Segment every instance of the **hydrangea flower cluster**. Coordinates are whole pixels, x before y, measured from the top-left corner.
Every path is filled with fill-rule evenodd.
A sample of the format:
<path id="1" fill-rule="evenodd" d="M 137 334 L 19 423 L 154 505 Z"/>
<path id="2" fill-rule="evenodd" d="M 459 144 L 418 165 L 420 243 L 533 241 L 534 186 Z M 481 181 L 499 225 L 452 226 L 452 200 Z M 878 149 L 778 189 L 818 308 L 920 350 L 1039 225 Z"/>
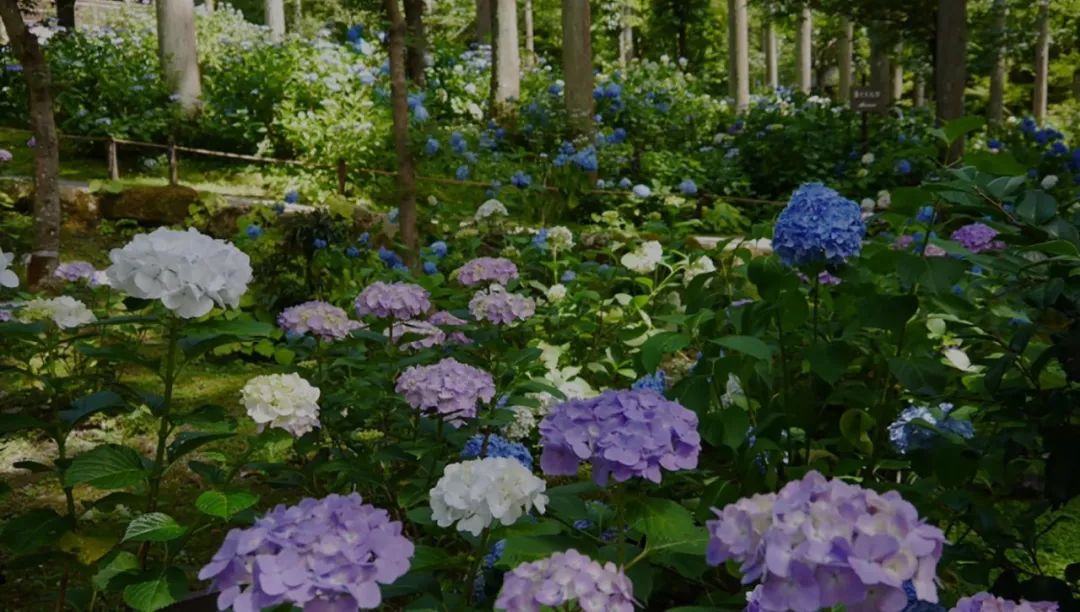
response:
<path id="1" fill-rule="evenodd" d="M 345 338 L 354 330 L 363 327 L 360 323 L 349 319 L 346 311 L 329 303 L 320 301 L 311 301 L 285 309 L 279 315 L 277 319 L 278 326 L 289 334 L 301 336 L 311 334 L 324 341 L 328 342 Z"/>
<path id="2" fill-rule="evenodd" d="M 95 322 L 97 319 L 93 312 L 82 302 L 69 296 L 61 296 L 49 299 L 36 298 L 23 303 L 17 312 L 17 317 L 20 321 L 27 322 L 41 320 L 52 320 L 60 329 L 72 329 Z"/>
<path id="3" fill-rule="evenodd" d="M 438 311 L 429 317 L 428 322 L 441 328 L 454 327 L 460 327 L 466 325 L 466 321 L 457 317 L 448 311 Z M 448 339 L 453 342 L 458 344 L 465 345 L 471 344 L 472 340 L 461 331 L 452 331 L 448 333 Z"/>
<path id="4" fill-rule="evenodd" d="M 9 150 L 0 148 L 0 163 L 6 163 L 12 161 L 14 157 L 12 153 Z"/>
<path id="5" fill-rule="evenodd" d="M 399 377 L 395 389 L 402 394 L 411 406 L 420 411 L 437 414 L 446 421 L 457 427 L 476 415 L 478 402 L 490 402 L 495 394 L 494 378 L 488 373 L 479 369 L 459 362 L 452 358 L 446 358 L 433 365 L 408 367 Z"/>
<path id="6" fill-rule="evenodd" d="M 950 237 L 953 241 L 957 242 L 973 253 L 980 253 L 1005 249 L 1005 243 L 995 239 L 999 232 L 981 223 L 973 223 L 961 227 L 954 231 Z"/>
<path id="7" fill-rule="evenodd" d="M 650 390 L 660 395 L 664 395 L 666 391 L 666 374 L 662 369 L 655 372 L 644 376 L 640 378 L 631 385 L 631 390 Z"/>
<path id="8" fill-rule="evenodd" d="M 73 261 L 59 264 L 54 272 L 54 276 L 70 282 L 76 282 L 82 280 L 90 281 L 93 280 L 97 271 L 93 264 L 85 261 Z"/>
<path id="9" fill-rule="evenodd" d="M 571 249 L 574 244 L 573 232 L 568 228 L 564 226 L 555 226 L 547 229 L 547 243 L 556 251 L 565 251 Z"/>
<path id="10" fill-rule="evenodd" d="M 843 604 L 849 608 L 898 612 L 908 605 L 903 583 L 911 580 L 919 599 L 933 603 L 938 600 L 935 582 L 936 567 L 943 550 L 944 534 L 937 528 L 922 521 L 914 507 L 894 491 L 882 494 L 837 480 L 828 480 L 813 470 L 800 480 L 789 482 L 777 493 L 747 497 L 716 512 L 718 519 L 707 523 L 710 534 L 706 560 L 714 566 L 732 558 L 740 563 L 744 583 L 761 582 L 754 603 L 762 611 L 813 611 Z"/>
<path id="11" fill-rule="evenodd" d="M 478 320 L 484 320 L 497 325 L 501 324 L 508 325 L 519 320 L 526 320 L 535 314 L 536 303 L 533 299 L 525 296 L 508 292 L 500 285 L 492 285 L 488 289 L 477 291 L 469 302 L 469 309 L 472 315 Z"/>
<path id="12" fill-rule="evenodd" d="M 380 281 L 367 286 L 355 299 L 355 309 L 358 316 L 373 315 L 380 318 L 392 318 L 398 320 L 407 320 L 415 318 L 431 308 L 429 297 L 429 292 L 418 285 L 403 282 L 387 283 Z"/>
<path id="13" fill-rule="evenodd" d="M 938 416 L 926 406 L 911 405 L 902 411 L 898 418 L 888 426 L 889 438 L 899 453 L 905 454 L 914 449 L 922 449 L 930 447 L 939 434 L 932 429 L 920 425 L 915 421 L 922 421 L 929 425 L 952 433 L 968 440 L 974 436 L 973 424 L 968 420 L 953 418 L 950 414 L 954 407 L 952 403 L 941 403 L 938 407 L 941 417 Z"/>
<path id="14" fill-rule="evenodd" d="M 1024 600 L 1017 602 L 1003 599 L 986 592 L 982 592 L 973 596 L 960 599 L 950 612 L 1056 612 L 1060 609 L 1056 602 L 1045 601 L 1031 602 Z"/>
<path id="15" fill-rule="evenodd" d="M 481 284 L 494 282 L 503 285 L 507 284 L 511 280 L 517 278 L 519 273 L 516 264 L 508 259 L 500 258 L 480 257 L 469 261 L 455 271 L 459 282 L 463 285 L 469 287 Z"/>
<path id="16" fill-rule="evenodd" d="M 657 241 L 647 241 L 631 252 L 624 254 L 620 260 L 621 264 L 632 271 L 641 274 L 651 273 L 659 265 L 662 260 L 663 252 L 661 244 Z"/>
<path id="17" fill-rule="evenodd" d="M 204 235 L 190 227 L 187 232 L 160 228 L 151 233 L 137 235 L 124 247 L 110 251 L 111 266 L 105 272 L 112 287 L 140 299 L 160 300 L 164 306 L 180 317 L 187 319 L 200 317 L 208 313 L 214 306 L 236 308 L 253 276 L 249 256 L 230 243 Z"/>
<path id="18" fill-rule="evenodd" d="M 495 608 L 515 612 L 538 612 L 545 608 L 558 608 L 575 600 L 583 612 L 630 612 L 634 611 L 633 586 L 629 578 L 611 561 L 603 565 L 571 548 L 541 560 L 519 565 L 504 576 L 502 587 L 495 602 Z"/>
<path id="19" fill-rule="evenodd" d="M 0 248 L 0 287 L 11 288 L 16 288 L 19 284 L 19 280 L 17 274 L 9 268 L 15 257 L 14 253 L 6 253 Z"/>
<path id="20" fill-rule="evenodd" d="M 442 476 L 430 493 L 433 520 L 442 528 L 456 524 L 457 530 L 479 536 L 482 531 L 497 521 L 504 525 L 512 525 L 523 515 L 535 508 L 542 514 L 545 510 L 548 499 L 544 493 L 547 484 L 514 459 L 490 457 L 447 465 Z"/>
<path id="21" fill-rule="evenodd" d="M 796 190 L 775 224 L 772 247 L 786 265 L 795 266 L 821 262 L 837 265 L 860 253 L 864 234 L 866 230 L 859 207 L 856 203 L 841 196 L 835 191 L 819 183 L 808 183 Z"/>
<path id="22" fill-rule="evenodd" d="M 257 376 L 249 380 L 241 390 L 241 402 L 247 413 L 261 428 L 266 425 L 283 429 L 296 436 L 304 435 L 319 426 L 319 405 L 320 390 L 295 373 Z"/>
<path id="23" fill-rule="evenodd" d="M 518 405 L 505 408 L 514 413 L 514 420 L 503 426 L 501 432 L 507 439 L 514 440 L 522 440 L 530 436 L 537 424 L 536 417 L 532 408 L 525 406 Z"/>
<path id="24" fill-rule="evenodd" d="M 383 603 L 379 584 L 390 584 L 408 572 L 415 546 L 402 534 L 402 523 L 390 519 L 386 511 L 362 502 L 361 495 L 354 493 L 348 496 L 331 495 L 321 500 L 307 498 L 291 508 L 280 505 L 259 519 L 250 528 L 231 530 L 212 559 L 199 573 L 199 580 L 212 580 L 211 589 L 220 591 L 217 601 L 218 609 L 252 612 L 291 602 L 306 609 L 339 610 L 376 609 Z"/>
<path id="25" fill-rule="evenodd" d="M 609 390 L 591 399 L 573 400 L 560 404 L 540 422 L 542 447 L 541 466 L 546 475 L 575 475 L 581 461 L 591 461 L 594 480 L 603 487 L 611 476 L 619 483 L 634 477 L 642 477 L 656 483 L 662 482 L 661 468 L 671 471 L 695 469 L 701 447 L 697 415 L 679 404 L 665 399 L 653 391 Z"/>
<path id="26" fill-rule="evenodd" d="M 505 205 L 499 201 L 494 199 L 489 199 L 480 206 L 475 213 L 474 217 L 476 221 L 483 221 L 493 217 L 503 217 L 508 216 L 508 211 Z"/>
<path id="27" fill-rule="evenodd" d="M 460 454 L 461 459 L 473 459 L 482 456 L 515 459 L 526 468 L 531 470 L 533 461 L 530 451 L 523 444 L 510 441 L 498 435 L 492 434 L 487 437 L 487 447 L 484 449 L 485 436 L 478 434 L 468 440 Z"/>

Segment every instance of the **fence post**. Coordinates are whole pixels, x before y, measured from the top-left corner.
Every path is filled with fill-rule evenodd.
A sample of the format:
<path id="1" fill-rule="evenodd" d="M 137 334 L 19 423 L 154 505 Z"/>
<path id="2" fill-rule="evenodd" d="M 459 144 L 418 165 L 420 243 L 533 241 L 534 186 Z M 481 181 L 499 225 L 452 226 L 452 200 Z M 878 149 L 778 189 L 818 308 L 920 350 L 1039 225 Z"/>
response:
<path id="1" fill-rule="evenodd" d="M 115 181 L 120 179 L 120 172 L 118 162 L 118 157 L 117 144 L 114 138 L 110 136 L 108 143 L 107 156 L 108 170 L 110 180 Z"/>
<path id="2" fill-rule="evenodd" d="M 347 168 L 346 161 L 340 157 L 337 162 L 337 173 L 338 195 L 345 195 L 346 191 Z"/>
<path id="3" fill-rule="evenodd" d="M 175 142 L 170 141 L 168 147 L 168 155 L 169 185 L 177 185 L 179 181 L 178 174 L 178 157 Z"/>

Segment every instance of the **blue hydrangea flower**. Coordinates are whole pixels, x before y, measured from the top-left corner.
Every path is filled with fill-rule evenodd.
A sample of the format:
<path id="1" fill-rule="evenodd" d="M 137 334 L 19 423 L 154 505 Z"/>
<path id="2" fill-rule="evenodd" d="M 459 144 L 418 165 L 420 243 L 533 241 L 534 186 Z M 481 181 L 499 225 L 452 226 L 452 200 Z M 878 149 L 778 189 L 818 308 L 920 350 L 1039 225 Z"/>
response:
<path id="1" fill-rule="evenodd" d="M 516 460 L 528 469 L 532 468 L 533 458 L 528 448 L 522 444 L 510 441 L 498 435 L 490 434 L 488 438 L 485 457 L 504 458 L 511 458 Z M 459 454 L 462 459 L 472 459 L 480 457 L 484 439 L 484 435 L 478 434 L 469 439 Z"/>
<path id="2" fill-rule="evenodd" d="M 370 241 L 370 234 L 367 232 L 363 232 L 358 238 L 358 243 L 362 246 L 366 247 Z"/>
<path id="3" fill-rule="evenodd" d="M 318 250 L 325 249 L 329 243 L 324 239 L 317 238 L 313 240 L 313 244 L 314 248 Z"/>
<path id="4" fill-rule="evenodd" d="M 524 172 L 519 170 L 511 177 L 510 181 L 512 185 L 520 189 L 526 189 L 531 185 L 532 177 Z"/>
<path id="5" fill-rule="evenodd" d="M 388 268 L 396 269 L 400 266 L 403 266 L 403 261 L 398 254 L 391 250 L 387 249 L 384 247 L 380 247 L 378 253 L 379 258 Z"/>
<path id="6" fill-rule="evenodd" d="M 440 240 L 432 243 L 429 247 L 431 251 L 438 259 L 442 259 L 447 255 L 448 251 L 448 246 L 445 241 Z"/>
<path id="7" fill-rule="evenodd" d="M 687 178 L 680 183 L 678 187 L 681 193 L 684 195 L 692 196 L 698 194 L 698 188 L 695 182 L 691 179 Z"/>
<path id="8" fill-rule="evenodd" d="M 354 258 L 358 257 L 361 254 L 358 248 L 354 246 L 350 246 L 346 248 L 345 253 L 347 257 Z"/>
<path id="9" fill-rule="evenodd" d="M 560 278 L 560 282 L 564 283 L 568 283 L 574 281 L 577 276 L 575 272 L 571 270 L 566 270 Z"/>
<path id="10" fill-rule="evenodd" d="M 633 184 L 629 178 L 622 178 L 618 184 L 619 188 L 624 189 L 630 189 Z"/>
<path id="11" fill-rule="evenodd" d="M 460 181 L 464 181 L 468 179 L 470 174 L 470 169 L 468 165 L 460 165 L 455 172 L 456 179 Z"/>
<path id="12" fill-rule="evenodd" d="M 261 236 L 265 231 L 258 225 L 252 224 L 247 227 L 246 233 L 249 238 L 255 239 Z"/>
<path id="13" fill-rule="evenodd" d="M 293 190 L 286 193 L 284 197 L 284 202 L 291 204 L 296 204 L 299 200 L 299 195 L 297 191 Z"/>
<path id="14" fill-rule="evenodd" d="M 573 527 L 580 530 L 586 530 L 590 529 L 593 525 L 592 521 L 585 519 L 578 519 L 573 522 Z"/>
<path id="15" fill-rule="evenodd" d="M 933 221 L 935 214 L 935 207 L 927 205 L 920 208 L 916 217 L 916 221 L 920 223 L 930 223 Z"/>
<path id="16" fill-rule="evenodd" d="M 549 85 L 547 90 L 550 95 L 554 96 L 558 96 L 562 94 L 563 88 L 563 84 L 556 82 Z"/>
<path id="17" fill-rule="evenodd" d="M 620 144 L 626 141 L 628 135 L 627 131 L 623 128 L 619 127 L 614 129 L 610 136 L 608 136 L 607 140 L 608 144 Z"/>
<path id="18" fill-rule="evenodd" d="M 666 373 L 662 370 L 658 370 L 654 373 L 645 375 L 631 385 L 631 390 L 651 390 L 661 395 L 666 392 Z"/>
<path id="19" fill-rule="evenodd" d="M 547 249 L 548 228 L 542 228 L 532 237 L 532 245 L 541 251 L 546 251 Z"/>
<path id="20" fill-rule="evenodd" d="M 429 261 L 424 261 L 422 268 L 425 274 L 432 275 L 438 273 L 437 265 L 433 262 Z"/>
<path id="21" fill-rule="evenodd" d="M 914 449 L 921 449 L 930 447 L 939 434 L 931 428 L 917 424 L 915 421 L 922 421 L 940 430 L 949 432 L 968 440 L 974 436 L 973 424 L 968 420 L 952 418 L 950 414 L 954 407 L 952 403 L 940 403 L 937 409 L 940 417 L 927 407 L 912 405 L 902 411 L 900 415 L 888 428 L 890 441 L 899 453 L 905 454 Z"/>
<path id="22" fill-rule="evenodd" d="M 652 193 L 651 189 L 647 186 L 642 184 L 638 184 L 633 187 L 632 191 L 634 196 L 644 199 L 650 197 Z"/>
<path id="23" fill-rule="evenodd" d="M 452 132 L 450 139 L 450 144 L 453 151 L 457 154 L 464 154 L 467 150 L 467 143 L 461 132 Z"/>
<path id="24" fill-rule="evenodd" d="M 858 205 L 819 183 L 809 183 L 802 186 L 794 193 L 787 206 L 780 214 L 774 229 L 773 248 L 785 265 L 795 266 L 821 262 L 837 265 L 859 254 L 866 229 Z"/>
<path id="25" fill-rule="evenodd" d="M 437 154 L 440 149 L 440 144 L 438 140 L 434 138 L 428 138 L 425 145 L 425 153 L 429 156 L 433 156 Z"/>
<path id="26" fill-rule="evenodd" d="M 988 141 L 987 145 L 989 149 L 995 151 L 999 151 L 1003 149 L 1003 144 L 1000 140 L 996 139 L 992 139 Z"/>
<path id="27" fill-rule="evenodd" d="M 897 174 L 906 175 L 912 172 L 912 166 L 910 162 L 905 159 L 901 159 L 896 166 L 896 170 Z"/>

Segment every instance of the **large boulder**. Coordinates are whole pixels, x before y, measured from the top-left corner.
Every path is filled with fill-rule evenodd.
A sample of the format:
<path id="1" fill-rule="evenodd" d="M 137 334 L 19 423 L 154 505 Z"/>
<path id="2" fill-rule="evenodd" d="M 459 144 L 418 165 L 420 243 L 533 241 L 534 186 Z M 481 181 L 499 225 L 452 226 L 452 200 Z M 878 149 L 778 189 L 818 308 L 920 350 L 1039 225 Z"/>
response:
<path id="1" fill-rule="evenodd" d="M 201 197 L 197 191 L 189 187 L 177 185 L 136 187 L 114 194 L 108 194 L 103 197 L 100 205 L 102 218 L 111 220 L 130 219 L 149 225 L 173 225 L 182 223 L 187 219 L 190 205 L 199 203 Z"/>

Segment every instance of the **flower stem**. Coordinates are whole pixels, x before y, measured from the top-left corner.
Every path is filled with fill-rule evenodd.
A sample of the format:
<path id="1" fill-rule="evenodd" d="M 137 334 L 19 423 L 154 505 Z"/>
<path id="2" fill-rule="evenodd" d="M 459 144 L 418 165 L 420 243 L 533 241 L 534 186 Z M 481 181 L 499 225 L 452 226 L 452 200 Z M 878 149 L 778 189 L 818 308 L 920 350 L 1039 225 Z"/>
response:
<path id="1" fill-rule="evenodd" d="M 146 513 L 154 512 L 157 507 L 160 485 L 165 469 L 166 444 L 171 430 L 171 423 L 169 416 L 177 371 L 176 362 L 180 321 L 170 316 L 167 325 L 167 351 L 165 369 L 163 375 L 164 393 L 159 415 L 160 422 L 158 431 L 155 460 L 149 480 Z M 140 565 L 144 567 L 149 550 L 149 542 L 145 542 L 140 546 L 138 557 Z"/>
<path id="2" fill-rule="evenodd" d="M 466 601 L 469 606 L 472 605 L 474 597 L 474 585 L 481 567 L 482 561 L 486 553 L 491 530 L 489 529 L 484 529 L 481 536 L 480 542 L 473 561 L 468 572 L 465 585 L 466 591 Z"/>

